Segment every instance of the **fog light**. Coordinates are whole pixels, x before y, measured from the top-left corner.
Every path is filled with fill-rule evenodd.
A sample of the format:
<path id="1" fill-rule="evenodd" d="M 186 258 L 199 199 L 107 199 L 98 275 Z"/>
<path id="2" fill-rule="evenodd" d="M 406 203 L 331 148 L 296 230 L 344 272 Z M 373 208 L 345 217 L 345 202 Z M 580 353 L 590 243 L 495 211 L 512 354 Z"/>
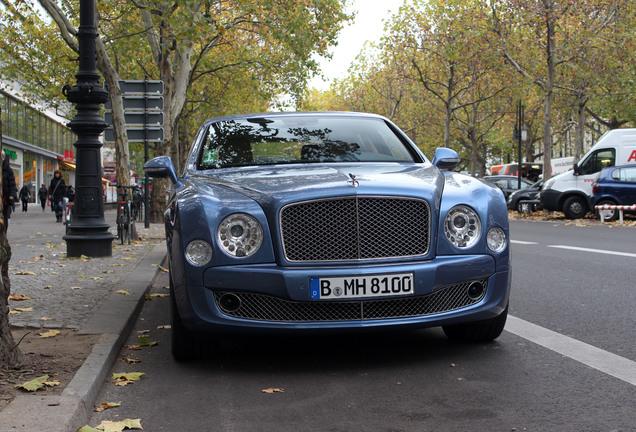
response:
<path id="1" fill-rule="evenodd" d="M 472 300 L 476 300 L 480 299 L 483 295 L 484 291 L 484 287 L 482 283 L 480 282 L 474 282 L 469 285 L 468 290 L 468 297 Z"/>
<path id="2" fill-rule="evenodd" d="M 224 294 L 219 300 L 219 304 L 222 310 L 226 312 L 234 312 L 240 308 L 241 304 L 239 297 L 233 294 Z"/>
<path id="3" fill-rule="evenodd" d="M 506 235 L 503 229 L 498 227 L 489 229 L 487 236 L 487 244 L 489 249 L 493 252 L 498 253 L 504 250 L 507 244 L 507 240 Z"/>

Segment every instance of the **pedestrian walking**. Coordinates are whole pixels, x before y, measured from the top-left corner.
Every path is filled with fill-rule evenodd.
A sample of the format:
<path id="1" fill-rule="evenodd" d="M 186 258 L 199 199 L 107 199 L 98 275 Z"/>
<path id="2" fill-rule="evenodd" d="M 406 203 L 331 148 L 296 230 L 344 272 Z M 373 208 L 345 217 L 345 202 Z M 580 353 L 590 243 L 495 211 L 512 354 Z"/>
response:
<path id="1" fill-rule="evenodd" d="M 48 190 L 45 185 L 44 182 L 38 192 L 38 198 L 39 198 L 43 213 L 45 210 L 46 205 L 48 198 Z"/>
<path id="2" fill-rule="evenodd" d="M 62 177 L 60 169 L 54 171 L 54 176 L 51 181 L 48 191 L 48 195 L 51 202 L 52 209 L 55 213 L 57 222 L 62 222 L 63 206 L 63 199 L 66 193 L 66 187 L 64 179 Z"/>
<path id="3" fill-rule="evenodd" d="M 26 183 L 24 183 L 22 188 L 21 188 L 19 193 L 19 197 L 22 203 L 22 212 L 27 212 L 28 210 L 28 201 L 30 200 L 31 196 L 31 192 L 29 188 Z"/>
<path id="4" fill-rule="evenodd" d="M 10 166 L 9 159 L 5 157 L 4 151 L 1 152 L 2 166 L 2 189 L 3 207 L 4 229 L 8 229 L 8 221 L 15 202 L 17 199 L 17 188 L 13 171 Z"/>

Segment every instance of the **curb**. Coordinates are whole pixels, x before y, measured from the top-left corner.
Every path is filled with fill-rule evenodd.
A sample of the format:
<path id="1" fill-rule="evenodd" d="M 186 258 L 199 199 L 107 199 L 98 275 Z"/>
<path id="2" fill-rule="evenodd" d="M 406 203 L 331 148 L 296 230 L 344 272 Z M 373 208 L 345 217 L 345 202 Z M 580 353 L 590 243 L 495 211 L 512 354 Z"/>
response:
<path id="1" fill-rule="evenodd" d="M 146 292 L 153 283 L 159 271 L 152 264 L 162 264 L 166 257 L 166 244 L 164 240 L 155 246 L 140 262 L 125 281 L 116 289 L 95 314 L 80 330 L 78 334 L 96 334 L 101 335 L 83 364 L 60 395 L 52 396 L 36 396 L 28 395 L 18 396 L 0 412 L 0 432 L 74 432 L 86 424 L 93 409 L 95 401 L 108 373 L 115 362 L 121 347 L 128 337 L 144 302 Z M 132 295 L 126 296 L 115 293 L 119 289 L 129 291 Z"/>

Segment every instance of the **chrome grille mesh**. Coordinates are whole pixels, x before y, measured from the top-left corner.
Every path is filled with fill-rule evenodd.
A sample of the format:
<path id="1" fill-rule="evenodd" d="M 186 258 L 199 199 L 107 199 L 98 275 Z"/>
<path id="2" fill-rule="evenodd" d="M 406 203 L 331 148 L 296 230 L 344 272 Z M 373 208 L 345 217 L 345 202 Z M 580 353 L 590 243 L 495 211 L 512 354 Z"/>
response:
<path id="1" fill-rule="evenodd" d="M 486 288 L 479 298 L 471 298 L 468 293 L 469 287 L 473 281 L 446 287 L 431 294 L 424 296 L 383 299 L 348 301 L 318 301 L 298 302 L 285 300 L 262 294 L 232 292 L 240 301 L 240 305 L 237 309 L 230 311 L 223 309 L 220 300 L 223 295 L 231 293 L 219 292 L 214 293 L 216 304 L 223 313 L 229 316 L 251 320 L 279 322 L 304 322 L 349 321 L 413 317 L 430 315 L 460 309 L 477 303 L 484 297 L 487 287 L 487 279 L 478 281 Z"/>
<path id="2" fill-rule="evenodd" d="M 376 259 L 425 255 L 428 251 L 429 243 L 429 206 L 425 201 L 414 199 L 387 197 L 347 197 L 334 199 L 310 201 L 289 205 L 282 209 L 280 219 L 283 247 L 286 259 L 295 262 L 308 262 Z"/>

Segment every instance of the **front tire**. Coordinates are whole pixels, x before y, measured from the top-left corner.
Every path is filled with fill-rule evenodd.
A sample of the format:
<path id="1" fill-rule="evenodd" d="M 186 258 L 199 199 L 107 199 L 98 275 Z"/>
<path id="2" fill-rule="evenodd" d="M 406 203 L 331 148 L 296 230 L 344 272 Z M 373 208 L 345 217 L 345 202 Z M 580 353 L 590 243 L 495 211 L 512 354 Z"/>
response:
<path id="1" fill-rule="evenodd" d="M 588 210 L 586 201 L 581 197 L 577 196 L 573 196 L 566 199 L 563 205 L 563 212 L 568 219 L 578 219 L 584 217 Z"/>
<path id="2" fill-rule="evenodd" d="M 480 321 L 466 323 L 447 326 L 443 326 L 442 328 L 447 337 L 452 341 L 466 343 L 481 343 L 493 341 L 502 333 L 507 319 L 508 311 L 508 305 L 505 310 L 497 317 Z"/>
<path id="3" fill-rule="evenodd" d="M 171 328 L 171 351 L 173 358 L 177 361 L 182 362 L 195 360 L 201 357 L 199 339 L 197 334 L 187 329 L 184 325 L 179 314 L 174 293 L 174 288 L 171 276 L 170 279 L 170 306 Z"/>

